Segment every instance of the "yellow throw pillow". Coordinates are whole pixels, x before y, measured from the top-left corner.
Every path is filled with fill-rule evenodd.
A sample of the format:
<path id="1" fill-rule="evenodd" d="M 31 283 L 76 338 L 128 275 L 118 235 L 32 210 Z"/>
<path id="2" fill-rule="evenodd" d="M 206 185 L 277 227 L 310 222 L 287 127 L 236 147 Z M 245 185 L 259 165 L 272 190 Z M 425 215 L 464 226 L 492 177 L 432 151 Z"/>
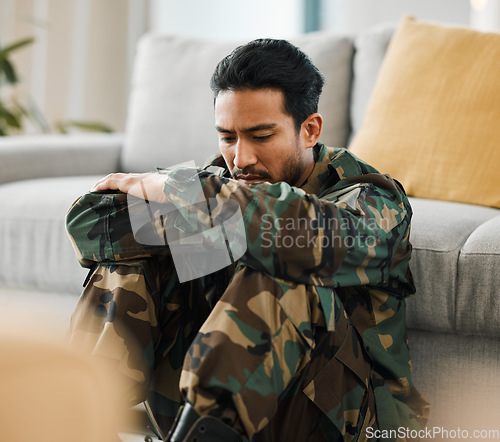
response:
<path id="1" fill-rule="evenodd" d="M 390 43 L 369 102 L 362 127 L 349 147 L 350 151 L 375 167 L 382 173 L 388 173 L 402 183 L 409 195 L 424 198 L 462 202 L 500 208 L 500 33 L 481 33 L 470 29 L 420 22 L 409 16 L 403 18 Z"/>

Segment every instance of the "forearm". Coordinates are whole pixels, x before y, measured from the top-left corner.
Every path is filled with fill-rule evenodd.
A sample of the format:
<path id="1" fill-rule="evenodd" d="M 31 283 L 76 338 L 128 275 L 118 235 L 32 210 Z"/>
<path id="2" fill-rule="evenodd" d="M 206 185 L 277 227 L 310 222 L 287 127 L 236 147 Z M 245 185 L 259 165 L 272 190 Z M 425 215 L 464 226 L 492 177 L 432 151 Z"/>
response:
<path id="1" fill-rule="evenodd" d="M 191 238 L 207 243 L 205 259 L 210 259 L 210 247 L 229 246 L 233 257 L 254 268 L 280 278 L 302 283 L 333 287 L 338 286 L 384 284 L 389 287 L 407 283 L 407 267 L 410 251 L 408 240 L 410 213 L 408 204 L 401 192 L 381 189 L 369 183 L 357 184 L 319 198 L 285 183 L 248 185 L 204 172 L 198 172 L 185 183 L 173 174 L 166 174 L 164 190 L 169 204 L 154 206 L 140 198 L 132 199 L 125 194 L 106 195 L 94 193 L 83 196 L 68 214 L 68 231 L 74 242 L 80 261 L 84 265 L 94 261 L 118 260 L 170 253 L 169 246 L 189 244 Z M 229 215 L 240 215 L 238 225 L 244 233 L 237 238 L 221 238 L 221 230 L 216 230 L 227 221 L 229 201 L 232 205 Z M 234 244 L 241 249 L 241 254 L 234 253 Z M 223 263 L 216 263 L 221 269 Z"/>
<path id="2" fill-rule="evenodd" d="M 119 261 L 147 257 L 154 253 L 166 255 L 171 254 L 168 248 L 162 240 L 162 234 L 154 230 L 154 223 L 149 222 L 142 232 L 133 232 L 131 222 L 130 211 L 138 213 L 148 208 L 143 204 L 139 204 L 135 207 L 130 204 L 132 200 L 127 194 L 115 191 L 99 191 L 87 193 L 76 200 L 68 211 L 66 218 L 66 225 L 68 234 L 73 244 L 78 260 L 83 267 L 90 267 L 96 262 Z"/>
<path id="3" fill-rule="evenodd" d="M 340 196 L 333 194 L 327 195 L 320 199 L 314 195 L 309 195 L 284 183 L 246 186 L 225 178 L 209 177 L 201 179 L 206 198 L 231 199 L 237 201 L 242 211 L 248 247 L 241 260 L 250 266 L 278 277 L 303 283 L 326 286 L 371 284 L 388 283 L 390 270 L 393 274 L 400 261 L 405 274 L 398 275 L 402 280 L 406 279 L 406 265 L 409 258 L 408 236 L 410 215 L 405 205 L 403 196 L 395 192 L 379 189 L 370 184 L 363 184 Z M 343 202 L 349 192 L 351 194 L 352 206 Z"/>

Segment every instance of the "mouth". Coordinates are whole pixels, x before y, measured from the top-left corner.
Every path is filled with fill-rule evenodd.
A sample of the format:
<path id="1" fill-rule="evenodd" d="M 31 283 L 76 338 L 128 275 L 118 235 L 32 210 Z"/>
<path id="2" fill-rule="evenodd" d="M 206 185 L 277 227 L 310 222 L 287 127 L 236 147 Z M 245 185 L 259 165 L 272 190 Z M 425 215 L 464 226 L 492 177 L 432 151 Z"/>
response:
<path id="1" fill-rule="evenodd" d="M 248 184 L 266 181 L 267 180 L 263 177 L 259 175 L 245 174 L 240 174 L 237 176 L 237 180 L 242 182 L 246 184 Z"/>

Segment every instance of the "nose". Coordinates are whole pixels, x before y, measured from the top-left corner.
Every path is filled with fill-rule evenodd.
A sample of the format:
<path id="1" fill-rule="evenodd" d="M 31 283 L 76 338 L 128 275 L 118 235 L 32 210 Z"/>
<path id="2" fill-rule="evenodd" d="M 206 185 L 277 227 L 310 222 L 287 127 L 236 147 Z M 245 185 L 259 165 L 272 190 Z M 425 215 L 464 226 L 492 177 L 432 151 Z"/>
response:
<path id="1" fill-rule="evenodd" d="M 239 139 L 236 145 L 234 163 L 235 167 L 242 169 L 249 166 L 255 165 L 257 162 L 257 158 L 255 154 L 254 150 L 250 143 L 246 142 L 243 140 Z"/>

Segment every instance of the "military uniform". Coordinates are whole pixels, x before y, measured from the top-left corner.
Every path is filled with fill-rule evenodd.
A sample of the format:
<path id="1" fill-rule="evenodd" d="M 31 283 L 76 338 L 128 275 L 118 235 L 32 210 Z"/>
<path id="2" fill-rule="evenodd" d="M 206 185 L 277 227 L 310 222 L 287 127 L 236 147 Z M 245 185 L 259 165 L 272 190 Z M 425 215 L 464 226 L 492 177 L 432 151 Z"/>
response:
<path id="1" fill-rule="evenodd" d="M 409 239 L 411 208 L 400 185 L 343 149 L 334 149 L 317 144 L 314 148 L 316 162 L 310 177 L 299 189 L 283 182 L 245 185 L 231 179 L 228 171 L 214 175 L 213 166 L 225 167 L 220 155 L 197 173 L 201 186 L 199 194 L 179 199 L 237 201 L 243 217 L 247 250 L 238 260 L 219 271 L 185 282 L 180 282 L 168 246 L 144 245 L 132 234 L 129 213 L 135 209 L 125 193 L 92 192 L 81 197 L 68 212 L 67 226 L 81 265 L 91 268 L 83 293 L 72 319 L 70 341 L 109 361 L 128 387 L 127 399 L 133 404 L 145 400 L 164 433 L 183 400 L 194 405 L 199 414 L 217 416 L 253 441 L 302 441 L 367 440 L 367 429 L 396 430 L 401 427 L 417 429 L 426 422 L 429 406 L 412 384 L 410 359 L 405 332 L 405 298 L 415 291 L 408 266 L 411 250 Z M 168 229 L 186 233 L 200 224 L 209 225 L 217 215 L 214 208 L 211 222 L 195 205 L 178 202 L 177 220 L 170 224 L 154 222 L 153 230 L 160 236 Z M 165 190 L 174 201 L 180 200 L 170 192 L 177 176 L 169 171 Z"/>

